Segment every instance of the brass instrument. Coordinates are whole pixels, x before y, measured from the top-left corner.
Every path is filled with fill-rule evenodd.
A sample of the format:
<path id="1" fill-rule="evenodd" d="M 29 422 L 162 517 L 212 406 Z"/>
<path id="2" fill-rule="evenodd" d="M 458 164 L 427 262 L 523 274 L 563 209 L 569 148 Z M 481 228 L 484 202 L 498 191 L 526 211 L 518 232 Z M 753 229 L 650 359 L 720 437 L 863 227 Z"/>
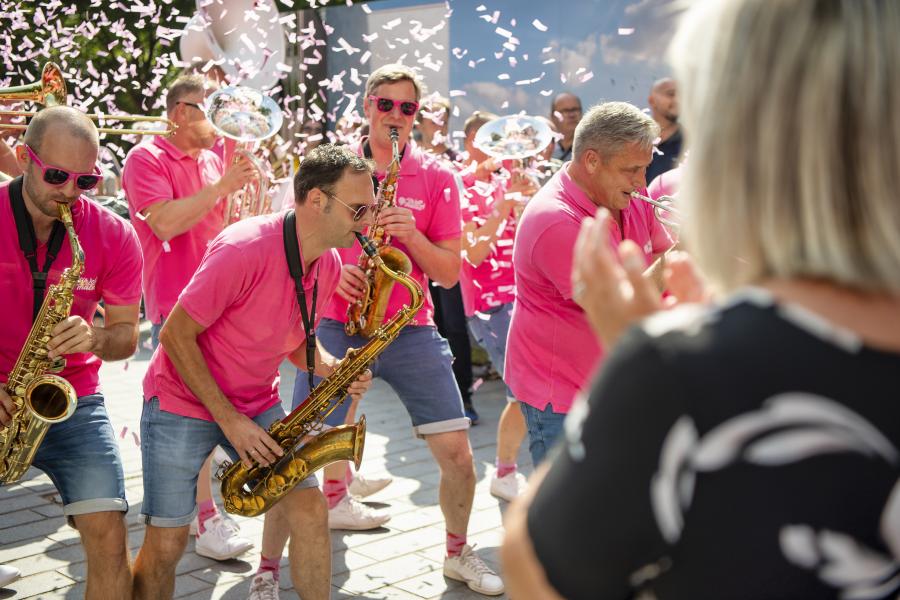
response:
<path id="1" fill-rule="evenodd" d="M 366 288 L 362 297 L 348 307 L 345 331 L 349 337 L 358 334 L 367 338 L 372 337 L 379 328 L 384 320 L 388 303 L 396 279 L 386 275 L 364 247 L 358 263 L 359 268 L 365 272 L 366 280 Z M 398 249 L 390 246 L 390 237 L 378 223 L 382 208 L 393 207 L 400 167 L 399 134 L 397 128 L 390 128 L 390 134 L 392 145 L 392 159 L 386 175 L 379 188 L 378 201 L 370 238 L 381 260 L 389 266 L 389 270 L 407 275 L 412 272 L 412 263 L 408 256 Z"/>
<path id="2" fill-rule="evenodd" d="M 65 359 L 52 360 L 48 358 L 47 343 L 55 326 L 70 315 L 75 288 L 84 267 L 84 254 L 74 230 L 71 209 L 67 204 L 58 203 L 59 217 L 65 227 L 69 238 L 73 259 L 72 265 L 64 270 L 58 283 L 50 286 L 23 348 L 9 376 L 6 388 L 15 405 L 12 422 L 4 429 L 0 429 L 0 483 L 12 483 L 20 479 L 30 467 L 36 452 L 50 425 L 69 419 L 78 404 L 76 392 L 69 382 L 53 373 L 61 372 L 65 365 Z"/>
<path id="3" fill-rule="evenodd" d="M 256 516 L 268 510 L 298 483 L 317 470 L 339 460 L 353 460 L 358 468 L 363 454 L 365 431 L 365 416 L 354 425 L 342 425 L 324 432 L 305 444 L 299 445 L 321 425 L 326 417 L 346 398 L 348 388 L 398 335 L 404 326 L 411 321 L 423 304 L 423 291 L 416 281 L 404 273 L 391 270 L 381 258 L 373 243 L 361 234 L 356 233 L 364 250 L 378 268 L 385 276 L 397 281 L 410 292 L 410 305 L 404 307 L 389 321 L 375 331 L 371 339 L 361 348 L 348 350 L 345 357 L 332 374 L 312 390 L 306 400 L 289 415 L 269 427 L 268 434 L 284 449 L 284 454 L 273 466 L 263 467 L 256 463 L 249 470 L 239 461 L 232 464 L 224 464 L 218 475 L 222 482 L 221 490 L 227 512 L 246 516 Z"/>
<path id="4" fill-rule="evenodd" d="M 280 130 L 283 118 L 281 110 L 273 100 L 259 91 L 245 86 L 230 86 L 217 91 L 208 99 L 209 107 L 206 112 L 208 120 L 219 135 L 233 139 L 238 142 L 234 152 L 233 164 L 245 157 L 257 170 L 257 177 L 227 197 L 224 226 L 250 216 L 255 216 L 271 212 L 271 197 L 269 193 L 269 168 L 253 154 L 254 147 L 259 143 L 272 137 Z"/>
<path id="5" fill-rule="evenodd" d="M 679 232 L 681 213 L 674 206 L 676 199 L 672 196 L 661 196 L 657 199 L 650 198 L 632 190 L 631 197 L 645 202 L 654 206 L 654 214 L 657 221 L 664 225 L 675 233 Z M 663 216 L 667 213 L 678 220 L 674 220 Z"/>
<path id="6" fill-rule="evenodd" d="M 40 81 L 29 84 L 4 88 L 0 88 L 0 101 L 30 101 L 47 107 L 66 104 L 67 98 L 67 88 L 60 69 L 54 62 L 48 62 L 44 65 Z M 149 117 L 137 115 L 110 115 L 97 113 L 85 115 L 92 120 L 103 121 L 113 120 L 125 122 L 160 122 L 166 124 L 166 129 L 157 131 L 151 130 L 107 128 L 98 128 L 98 133 L 115 134 L 123 135 L 127 134 L 148 135 L 169 135 L 175 131 L 175 123 L 163 117 Z M 19 116 L 29 118 L 35 115 L 36 111 L 2 110 L 0 115 Z M 26 123 L 2 125 L 4 129 L 17 130 L 24 130 L 28 127 Z"/>

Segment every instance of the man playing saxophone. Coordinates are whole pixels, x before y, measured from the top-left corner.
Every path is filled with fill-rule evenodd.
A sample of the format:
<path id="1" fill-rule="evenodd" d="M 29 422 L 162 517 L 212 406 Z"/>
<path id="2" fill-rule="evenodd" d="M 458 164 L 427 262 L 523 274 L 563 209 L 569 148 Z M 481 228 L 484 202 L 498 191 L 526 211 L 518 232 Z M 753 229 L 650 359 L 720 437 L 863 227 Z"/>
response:
<path id="1" fill-rule="evenodd" d="M 4 334 L 0 338 L 0 376 L 4 385 L 27 341 L 33 320 L 43 305 L 45 296 L 67 268 L 82 269 L 72 288 L 71 306 L 71 314 L 54 325 L 47 347 L 50 359 L 65 358 L 65 367 L 57 374 L 70 383 L 79 399 L 71 417 L 50 426 L 31 463 L 49 475 L 58 489 L 69 524 L 78 529 L 88 561 L 86 599 L 130 599 L 132 582 L 124 516 L 127 509 L 123 470 L 116 439 L 105 408 L 99 382 L 100 361 L 125 359 L 135 351 L 138 338 L 141 256 L 138 240 L 132 228 L 123 220 L 81 195 L 96 186 L 101 177 L 96 165 L 99 149 L 98 133 L 93 123 L 76 109 L 62 106 L 43 109 L 32 119 L 15 154 L 24 175 L 0 187 L 0 312 L 4 317 Z M 17 410 L 8 393 L 0 388 L 0 427 L 6 427 L 26 409 Z M 60 204 L 68 205 L 74 227 L 68 231 L 59 224 Z M 83 265 L 73 263 L 73 230 L 83 251 Z M 95 325 L 92 319 L 101 298 L 105 306 L 104 325 Z M 0 469 L 8 458 L 0 455 Z M 39 356 L 44 350 L 33 348 Z"/>
<path id="2" fill-rule="evenodd" d="M 306 156 L 294 180 L 296 225 L 292 233 L 299 244 L 302 286 L 295 286 L 285 254 L 284 213 L 248 218 L 227 228 L 214 240 L 161 330 L 159 347 L 145 377 L 141 432 L 145 498 L 141 515 L 148 528 L 135 565 L 135 597 L 160 600 L 173 597 L 175 569 L 187 543 L 188 527 L 196 512 L 195 497 L 199 467 L 217 444 L 249 467 L 255 462 L 266 467 L 284 453 L 264 428 L 285 416 L 278 395 L 278 367 L 286 357 L 303 369 L 328 377 L 340 362 L 313 344 L 315 323 L 331 299 L 340 277 L 340 259 L 334 247 L 349 247 L 371 222 L 374 199 L 371 164 L 348 150 L 326 144 Z M 291 533 L 291 575 L 297 591 L 306 600 L 325 599 L 330 593 L 331 555 L 326 506 L 315 476 L 310 476 L 288 492 L 267 514 Z M 359 397 L 371 384 L 371 373 L 365 370 L 348 389 L 351 396 Z"/>
<path id="3" fill-rule="evenodd" d="M 449 289 L 457 282 L 460 269 L 460 196 L 451 172 L 438 160 L 423 153 L 409 139 L 422 91 L 419 79 L 410 68 L 395 64 L 376 69 L 367 80 L 363 108 L 371 131 L 356 149 L 358 154 L 372 157 L 380 174 L 387 173 L 394 159 L 391 129 L 398 130 L 399 175 L 394 207 L 382 208 L 378 222 L 392 239 L 391 245 L 407 254 L 412 263 L 411 276 L 426 290 L 428 278 Z M 426 292 L 424 305 L 414 320 L 378 359 L 376 374 L 393 387 L 408 410 L 415 434 L 424 438 L 440 469 L 440 506 L 446 522 L 446 551 L 444 575 L 467 583 L 470 588 L 483 594 L 498 595 L 504 591 L 502 581 L 467 544 L 468 523 L 474 496 L 475 473 L 461 396 L 452 372 L 449 344 L 435 330 L 431 298 Z M 340 356 L 349 347 L 361 347 L 367 341 L 359 335 L 347 336 L 344 327 L 349 303 L 361 298 L 366 281 L 365 272 L 356 265 L 360 250 L 358 245 L 341 252 L 344 264 L 338 289 L 317 333 L 326 350 Z M 330 521 L 333 528 L 370 529 L 385 522 L 348 497 L 343 466 L 326 468 L 324 491 L 331 507 Z M 271 559 L 280 557 L 282 544 L 275 544 L 276 538 L 286 534 L 266 524 L 262 546 L 263 556 Z M 391 318 L 408 300 L 407 292 L 395 285 L 387 305 L 385 318 Z M 347 402 L 332 413 L 325 423 L 334 426 L 344 422 Z M 296 378 L 294 402 L 305 398 L 309 390 L 302 377 Z"/>

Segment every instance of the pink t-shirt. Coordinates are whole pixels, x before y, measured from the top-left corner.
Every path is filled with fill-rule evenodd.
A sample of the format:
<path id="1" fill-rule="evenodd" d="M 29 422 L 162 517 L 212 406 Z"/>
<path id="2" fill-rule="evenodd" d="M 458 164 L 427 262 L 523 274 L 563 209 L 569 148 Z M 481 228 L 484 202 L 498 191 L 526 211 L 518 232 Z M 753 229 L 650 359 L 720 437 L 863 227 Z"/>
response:
<path id="1" fill-rule="evenodd" d="M 679 190 L 682 171 L 682 166 L 680 166 L 660 174 L 647 186 L 647 195 L 651 198 L 655 200 L 662 196 L 676 196 Z"/>
<path id="2" fill-rule="evenodd" d="M 507 344 L 505 380 L 518 400 L 542 410 L 550 403 L 556 413 L 567 413 L 577 392 L 587 381 L 602 355 L 602 350 L 583 311 L 572 299 L 571 276 L 574 244 L 583 218 L 595 215 L 597 207 L 569 176 L 567 164 L 530 200 L 522 216 L 514 246 L 514 265 L 517 290 Z M 672 246 L 668 232 L 654 219 L 650 205 L 633 199 L 622 215 L 625 238 L 632 239 L 643 249 L 648 266 L 653 255 Z M 610 245 L 616 248 L 624 236 L 613 220 L 610 229 Z"/>
<path id="3" fill-rule="evenodd" d="M 515 298 L 515 283 L 512 262 L 516 223 L 514 214 L 511 212 L 509 217 L 500 224 L 501 232 L 492 246 L 491 252 L 479 266 L 474 266 L 463 256 L 460 278 L 460 285 L 466 317 L 512 302 Z M 503 199 L 506 189 L 506 180 L 494 176 L 490 182 L 477 181 L 471 172 L 461 174 L 465 190 L 461 197 L 463 222 L 475 222 L 476 227 L 481 227 L 494 210 L 494 204 Z"/>
<path id="4" fill-rule="evenodd" d="M 206 328 L 197 338 L 202 354 L 217 385 L 240 413 L 254 417 L 278 402 L 279 366 L 285 358 L 305 342 L 305 334 L 293 280 L 290 276 L 284 249 L 283 212 L 245 219 L 227 228 L 212 242 L 197 271 L 179 298 L 179 305 L 198 323 Z M 153 356 L 143 383 L 144 398 L 158 397 L 162 411 L 212 421 L 211 414 L 183 381 L 166 353 L 164 346 L 160 344 Z M 308 308 L 312 307 L 312 289 L 318 273 L 317 321 L 338 284 L 341 264 L 336 251 L 330 250 L 313 262 L 303 279 Z"/>
<path id="5" fill-rule="evenodd" d="M 409 208 L 416 218 L 416 228 L 432 242 L 460 239 L 461 231 L 459 194 L 453 174 L 442 160 L 420 151 L 411 140 L 407 145 L 402 159 L 395 198 L 395 206 Z M 396 239 L 392 239 L 391 245 L 406 253 L 412 261 L 412 271 L 410 275 L 420 284 L 425 292 L 423 305 L 412 323 L 416 325 L 434 325 L 433 315 L 434 309 L 427 283 L 427 277 L 416 263 L 405 246 Z M 394 285 L 386 311 L 386 319 L 391 318 L 403 306 L 409 304 L 409 294 L 404 286 Z M 340 295 L 335 295 L 324 316 L 345 323 L 348 304 Z M 338 250 L 344 263 L 357 265 L 362 250 L 357 241 L 352 247 Z M 354 149 L 362 156 L 362 145 Z M 385 173 L 377 173 L 379 180 L 383 179 Z"/>
<path id="6" fill-rule="evenodd" d="M 131 221 L 139 237 L 144 257 L 143 286 L 146 318 L 157 324 L 171 312 L 181 291 L 190 280 L 210 242 L 223 229 L 224 215 L 224 203 L 220 202 L 192 229 L 165 242 L 157 237 L 139 213 L 157 202 L 187 198 L 197 193 L 202 188 L 217 181 L 223 173 L 222 159 L 212 151 L 204 150 L 194 159 L 182 152 L 163 137 L 155 135 L 152 140 L 146 141 L 135 147 L 127 155 L 123 170 L 122 183 L 128 201 Z"/>
<path id="7" fill-rule="evenodd" d="M 75 290 L 71 315 L 81 316 L 91 325 L 100 299 L 110 306 L 136 305 L 140 302 L 141 286 L 140 274 L 142 261 L 139 243 L 134 231 L 127 222 L 83 196 L 73 206 L 73 223 L 85 256 L 85 265 Z M 9 182 L 0 186 L 0 233 L 0 312 L 3 316 L 3 334 L 0 338 L 0 382 L 5 383 L 24 345 L 32 326 L 33 288 L 30 267 L 20 248 L 9 195 Z M 100 392 L 98 371 L 102 361 L 90 352 L 66 355 L 66 368 L 59 374 L 71 383 L 79 397 Z M 67 235 L 48 273 L 48 286 L 59 282 L 63 270 L 71 266 L 73 257 Z M 47 244 L 40 244 L 37 250 L 37 266 L 42 269 L 46 259 Z"/>

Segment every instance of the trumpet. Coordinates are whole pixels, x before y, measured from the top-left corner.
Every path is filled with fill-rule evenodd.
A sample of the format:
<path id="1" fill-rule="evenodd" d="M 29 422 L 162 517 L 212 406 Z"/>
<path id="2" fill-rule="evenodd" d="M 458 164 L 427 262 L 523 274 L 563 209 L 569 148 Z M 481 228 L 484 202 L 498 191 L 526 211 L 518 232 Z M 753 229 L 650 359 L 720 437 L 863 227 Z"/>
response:
<path id="1" fill-rule="evenodd" d="M 657 200 L 643 195 L 633 190 L 630 194 L 633 198 L 646 202 L 654 207 L 654 215 L 657 221 L 676 232 L 680 229 L 681 212 L 674 207 L 676 200 L 674 196 L 660 196 Z M 665 217 L 666 213 L 678 220 L 673 220 Z"/>
<path id="2" fill-rule="evenodd" d="M 0 88 L 0 101 L 30 101 L 47 107 L 66 104 L 67 88 L 60 68 L 54 62 L 47 62 L 43 68 L 40 80 L 29 84 L 4 88 Z M 100 122 L 113 120 L 123 122 L 160 122 L 166 125 L 165 130 L 153 130 L 110 128 L 98 128 L 99 133 L 122 135 L 130 134 L 145 135 L 171 135 L 175 130 L 175 123 L 163 117 L 150 117 L 139 115 L 110 115 L 97 113 L 86 115 L 91 119 Z M 0 110 L 0 115 L 32 118 L 37 111 Z M 26 123 L 3 125 L 4 130 L 24 130 L 28 127 Z"/>

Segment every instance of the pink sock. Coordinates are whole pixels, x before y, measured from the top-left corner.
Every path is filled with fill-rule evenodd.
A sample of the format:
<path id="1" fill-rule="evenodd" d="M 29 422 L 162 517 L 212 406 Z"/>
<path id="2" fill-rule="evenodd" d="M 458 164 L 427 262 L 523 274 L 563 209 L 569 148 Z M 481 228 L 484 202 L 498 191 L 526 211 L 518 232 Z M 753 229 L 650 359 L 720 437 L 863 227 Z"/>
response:
<path id="1" fill-rule="evenodd" d="M 462 550 L 466 543 L 466 535 L 459 536 L 448 531 L 446 535 L 446 540 L 447 556 L 452 557 L 461 555 Z"/>
<path id="2" fill-rule="evenodd" d="M 256 574 L 259 574 L 265 572 L 271 572 L 275 580 L 279 581 L 280 565 L 280 558 L 267 558 L 261 555 L 260 558 L 260 564 Z"/>
<path id="3" fill-rule="evenodd" d="M 344 479 L 326 479 L 323 486 L 323 491 L 328 503 L 329 509 L 334 508 L 347 494 L 347 481 Z"/>
<path id="4" fill-rule="evenodd" d="M 211 499 L 202 502 L 199 506 L 198 515 L 199 533 L 201 534 L 206 531 L 205 522 L 214 517 L 218 514 L 218 510 L 214 501 Z"/>
<path id="5" fill-rule="evenodd" d="M 511 473 L 515 473 L 517 470 L 517 463 L 515 462 L 509 463 L 503 462 L 498 458 L 496 459 L 497 477 L 501 478 Z"/>

